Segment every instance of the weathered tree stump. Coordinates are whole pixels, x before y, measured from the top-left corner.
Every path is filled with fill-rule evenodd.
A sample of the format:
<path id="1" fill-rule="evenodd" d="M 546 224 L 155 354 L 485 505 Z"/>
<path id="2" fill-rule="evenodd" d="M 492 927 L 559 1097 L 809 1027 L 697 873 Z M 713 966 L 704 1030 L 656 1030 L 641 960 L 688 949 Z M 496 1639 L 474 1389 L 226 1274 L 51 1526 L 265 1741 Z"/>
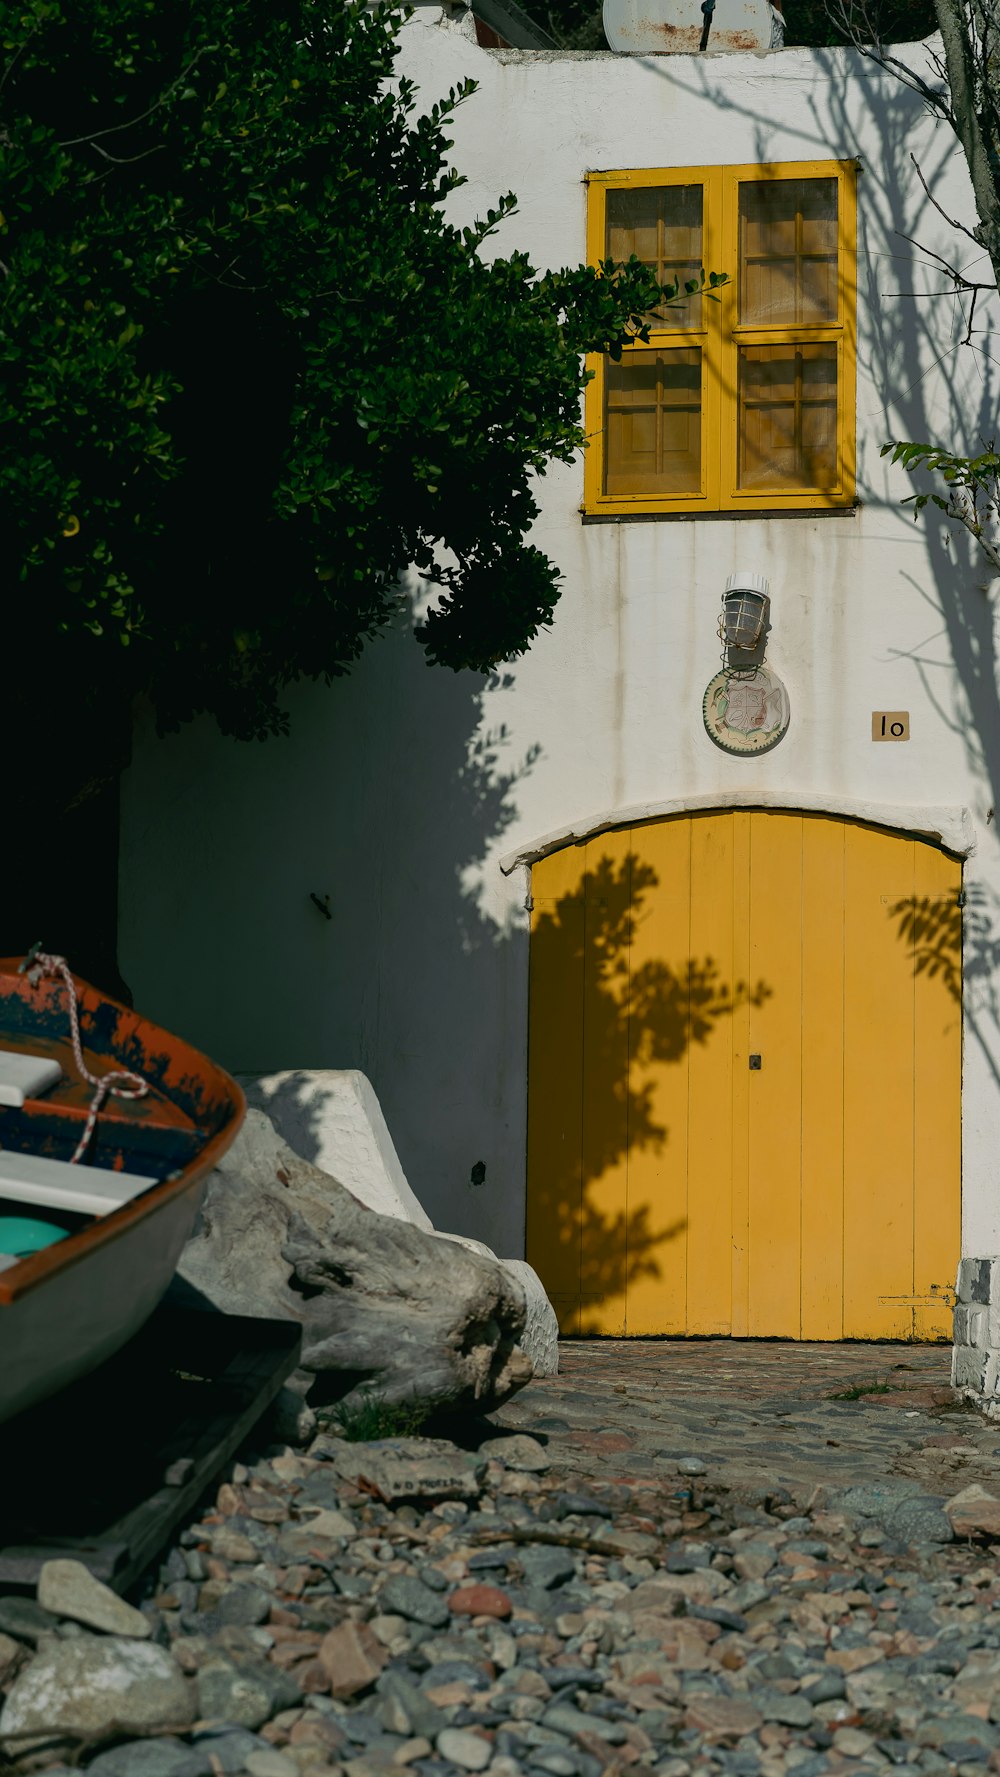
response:
<path id="1" fill-rule="evenodd" d="M 533 1368 L 517 1344 L 526 1316 L 524 1292 L 499 1263 L 403 1221 L 378 1214 L 358 1202 L 344 1186 L 290 1150 L 261 1111 L 250 1110 L 243 1131 L 209 1180 L 202 1214 L 179 1265 L 180 1276 L 223 1312 L 299 1320 L 304 1330 L 303 1368 L 313 1376 L 338 1372 L 350 1380 L 344 1403 L 356 1404 L 373 1391 L 388 1404 L 411 1402 L 434 1407 L 492 1409 L 530 1379 Z"/>

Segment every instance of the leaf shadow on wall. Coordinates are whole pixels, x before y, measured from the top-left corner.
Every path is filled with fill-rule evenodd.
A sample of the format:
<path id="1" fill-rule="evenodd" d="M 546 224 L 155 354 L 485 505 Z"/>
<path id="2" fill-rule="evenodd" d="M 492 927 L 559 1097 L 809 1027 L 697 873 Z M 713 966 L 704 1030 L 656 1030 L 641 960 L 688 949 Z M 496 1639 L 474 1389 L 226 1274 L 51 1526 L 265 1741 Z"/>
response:
<path id="1" fill-rule="evenodd" d="M 651 914 L 660 876 L 631 851 L 622 859 L 604 855 L 581 873 L 579 886 L 553 901 L 537 903 L 531 943 L 531 1010 L 529 1120 L 529 1255 L 556 1306 L 565 1333 L 625 1333 L 629 1328 L 629 1304 L 641 1287 L 649 1311 L 652 1284 L 661 1330 L 684 1331 L 686 1306 L 667 1277 L 684 1277 L 683 1257 L 668 1256 L 668 1248 L 687 1239 L 689 1182 L 683 1152 L 671 1147 L 671 1131 L 659 1113 L 667 1068 L 684 1068 L 692 1047 L 709 1044 L 718 1026 L 745 1004 L 761 1005 L 772 993 L 766 984 L 728 983 L 714 957 L 671 959 L 649 954 L 642 929 Z M 650 1167 L 635 1164 L 643 1154 L 655 1158 L 654 1201 L 649 1201 Z"/>
<path id="2" fill-rule="evenodd" d="M 916 93 L 850 49 L 812 52 L 809 111 L 799 123 L 766 115 L 749 80 L 737 92 L 714 76 L 711 62 L 660 56 L 655 72 L 671 89 L 706 101 L 718 127 L 747 126 L 750 142 L 739 157 L 756 164 L 862 155 L 857 192 L 858 497 L 868 511 L 866 540 L 874 553 L 876 575 L 884 563 L 884 595 L 906 594 L 897 635 L 884 642 L 869 626 L 858 556 L 853 556 L 823 581 L 823 597 L 811 596 L 813 642 L 835 663 L 847 640 L 878 674 L 892 705 L 908 682 L 927 700 L 909 746 L 922 749 L 929 773 L 937 752 L 950 743 L 979 787 L 993 846 L 1000 842 L 994 811 L 1000 808 L 1000 630 L 994 572 L 968 532 L 928 506 L 918 519 L 903 501 L 910 494 L 942 491 L 943 483 L 923 471 L 906 477 L 879 456 L 883 443 L 923 440 L 972 454 L 997 437 L 998 298 L 981 292 L 973 312 L 969 295 L 957 295 L 940 262 L 957 263 L 972 280 L 990 277 L 988 257 L 948 220 L 955 209 L 975 221 L 961 146 L 944 121 L 928 127 L 924 105 Z M 992 974 L 1000 957 L 1000 896 L 987 888 L 966 915 L 963 1023 L 1000 1085 L 1000 1003 Z M 911 44 L 892 52 L 936 84 L 923 44 Z M 815 566 L 804 531 L 798 579 L 807 588 Z M 996 871 L 998 858 L 983 846 L 985 868 Z M 967 789 L 957 788 L 950 800 L 970 801 Z M 952 178 L 968 192 L 946 190 Z"/>
<path id="3" fill-rule="evenodd" d="M 964 1004 L 972 1001 L 970 1020 L 974 1033 L 982 1039 L 984 1019 L 991 1027 L 995 1038 L 1000 1038 L 1000 917 L 996 895 L 983 883 L 971 883 L 966 891 L 964 912 L 954 897 L 921 897 L 899 900 L 888 911 L 897 922 L 899 939 L 911 949 L 914 975 L 939 980 L 960 1014 Z M 997 1042 L 980 1041 L 980 1047 L 995 1082 L 1000 1087 L 1000 1072 L 995 1057 Z"/>

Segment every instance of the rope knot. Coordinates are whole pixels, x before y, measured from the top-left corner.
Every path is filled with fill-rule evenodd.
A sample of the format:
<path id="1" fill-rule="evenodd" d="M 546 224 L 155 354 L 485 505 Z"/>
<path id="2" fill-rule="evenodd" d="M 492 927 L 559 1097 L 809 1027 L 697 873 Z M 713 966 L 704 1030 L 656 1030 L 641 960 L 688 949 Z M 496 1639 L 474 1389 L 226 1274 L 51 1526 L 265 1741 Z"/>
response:
<path id="1" fill-rule="evenodd" d="M 128 1100 L 140 1099 L 148 1094 L 149 1086 L 141 1077 L 127 1069 L 112 1070 L 100 1077 L 91 1073 L 85 1064 L 79 1026 L 79 1006 L 74 982 L 65 956 L 44 952 L 37 944 L 26 958 L 22 971 L 34 989 L 45 976 L 61 979 L 67 993 L 74 1060 L 82 1080 L 94 1088 L 83 1133 L 69 1163 L 78 1163 L 84 1155 L 94 1130 L 101 1106 L 107 1096 Z"/>

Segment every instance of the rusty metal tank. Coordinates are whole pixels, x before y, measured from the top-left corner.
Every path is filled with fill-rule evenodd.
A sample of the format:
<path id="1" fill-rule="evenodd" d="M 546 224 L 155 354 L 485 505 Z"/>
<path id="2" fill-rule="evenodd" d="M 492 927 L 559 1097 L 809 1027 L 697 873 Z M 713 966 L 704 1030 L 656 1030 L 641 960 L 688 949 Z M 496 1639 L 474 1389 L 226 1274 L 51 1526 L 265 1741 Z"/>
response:
<path id="1" fill-rule="evenodd" d="M 768 50 L 782 47 L 785 25 L 781 13 L 767 0 L 715 0 L 714 6 L 704 4 L 702 0 L 603 0 L 603 26 L 610 49 L 620 53 L 649 54 L 692 54 L 704 48 L 713 53 Z"/>

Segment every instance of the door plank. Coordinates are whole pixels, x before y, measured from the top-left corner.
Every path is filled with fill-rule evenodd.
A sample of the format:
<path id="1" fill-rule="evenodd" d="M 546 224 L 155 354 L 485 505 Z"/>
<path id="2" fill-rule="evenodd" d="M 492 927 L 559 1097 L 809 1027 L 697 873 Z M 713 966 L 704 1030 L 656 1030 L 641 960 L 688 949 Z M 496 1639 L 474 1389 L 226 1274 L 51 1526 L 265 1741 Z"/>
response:
<path id="1" fill-rule="evenodd" d="M 582 848 L 570 847 L 543 858 L 533 867 L 529 999 L 529 1067 L 526 1222 L 527 1252 L 551 1300 L 563 1333 L 573 1337 L 580 1332 L 581 1243 L 583 1194 L 582 1132 L 583 1076 L 584 902 L 583 882 L 585 855 Z"/>
<path id="2" fill-rule="evenodd" d="M 846 830 L 845 877 L 844 1189 L 844 1337 L 868 1339 L 910 1337 L 912 1325 L 913 1230 L 913 984 L 912 947 L 890 931 L 887 910 L 913 893 L 913 840 L 856 824 Z"/>
<path id="3" fill-rule="evenodd" d="M 808 815 L 803 817 L 802 936 L 802 1338 L 809 1340 L 840 1340 L 843 1336 L 844 1093 L 844 967 L 845 823 Z"/>
<path id="4" fill-rule="evenodd" d="M 960 1193 L 953 1183 L 961 1177 L 961 1029 L 962 963 L 961 864 L 934 846 L 915 841 L 913 962 L 915 1010 L 914 1053 L 915 1108 L 914 1179 L 914 1336 L 923 1340 L 952 1338 L 951 1295 L 960 1243 Z M 919 1298 L 938 1298 L 922 1305 Z"/>
<path id="5" fill-rule="evenodd" d="M 600 834 L 586 846 L 583 1018 L 581 1332 L 621 1336 L 625 1333 L 627 1258 L 628 1026 L 632 880 L 631 832 L 626 829 Z"/>
<path id="6" fill-rule="evenodd" d="M 688 1157 L 688 1076 L 690 1033 L 690 917 L 691 819 L 680 817 L 633 828 L 633 917 L 629 1057 L 628 1259 L 627 1330 L 635 1336 L 687 1331 Z"/>
<path id="7" fill-rule="evenodd" d="M 800 1337 L 801 1160 L 801 974 L 802 820 L 791 814 L 754 813 L 751 817 L 750 888 L 751 978 L 761 984 L 760 1002 L 750 1010 L 750 1049 L 762 1058 L 749 1086 L 750 1203 L 749 1330 L 751 1336 Z"/>
<path id="8" fill-rule="evenodd" d="M 691 820 L 691 1039 L 689 1052 L 688 1333 L 729 1335 L 732 1324 L 732 1191 L 731 1158 L 732 1057 L 731 1007 L 734 970 L 734 831 L 731 815 L 724 811 Z"/>

